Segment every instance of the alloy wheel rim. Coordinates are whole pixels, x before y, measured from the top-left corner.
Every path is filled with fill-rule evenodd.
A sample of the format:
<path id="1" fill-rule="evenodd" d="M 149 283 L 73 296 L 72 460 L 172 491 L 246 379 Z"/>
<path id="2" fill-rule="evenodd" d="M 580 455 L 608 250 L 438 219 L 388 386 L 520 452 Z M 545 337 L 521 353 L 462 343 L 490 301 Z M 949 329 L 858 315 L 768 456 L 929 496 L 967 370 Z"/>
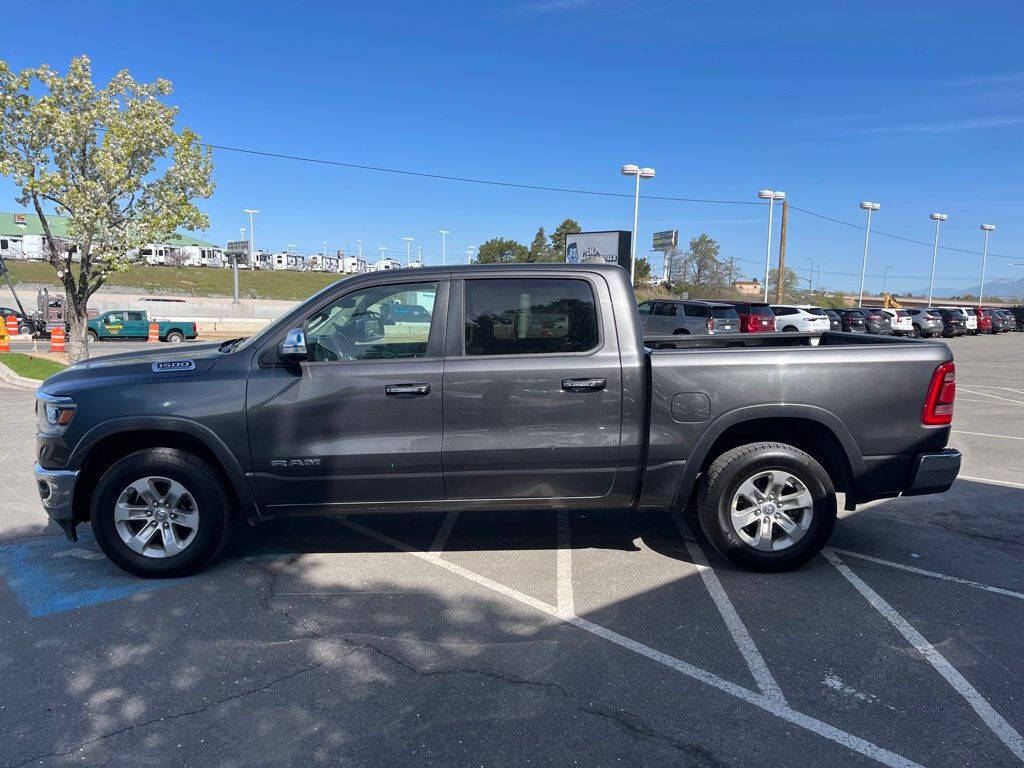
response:
<path id="1" fill-rule="evenodd" d="M 199 509 L 193 496 L 184 485 L 170 478 L 159 476 L 147 476 L 132 482 L 120 493 L 114 508 L 115 527 L 120 538 L 133 551 L 148 558 L 163 558 L 175 556 L 187 549 L 194 542 L 199 526 Z"/>
<path id="2" fill-rule="evenodd" d="M 791 548 L 805 536 L 813 519 L 813 497 L 803 479 L 785 470 L 773 469 L 758 472 L 745 479 L 734 492 L 730 507 L 731 522 L 736 535 L 747 545 L 764 552 L 777 552 Z"/>

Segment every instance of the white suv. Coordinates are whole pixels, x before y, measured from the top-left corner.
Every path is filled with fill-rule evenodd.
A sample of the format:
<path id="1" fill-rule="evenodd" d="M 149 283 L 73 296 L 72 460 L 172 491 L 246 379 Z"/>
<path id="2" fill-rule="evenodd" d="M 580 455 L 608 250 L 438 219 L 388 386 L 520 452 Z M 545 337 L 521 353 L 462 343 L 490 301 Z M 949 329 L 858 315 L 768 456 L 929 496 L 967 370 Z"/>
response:
<path id="1" fill-rule="evenodd" d="M 909 313 L 905 310 L 899 310 L 891 308 L 879 308 L 874 311 L 880 311 L 890 316 L 893 333 L 897 335 L 905 335 L 909 336 L 913 334 L 913 322 Z"/>
<path id="2" fill-rule="evenodd" d="M 942 307 L 942 309 L 946 309 L 960 313 L 964 317 L 966 330 L 969 335 L 977 335 L 977 317 L 975 313 L 962 307 L 954 307 Z"/>
<path id="3" fill-rule="evenodd" d="M 821 333 L 830 330 L 831 323 L 827 314 L 821 309 L 804 305 L 771 305 L 776 317 L 776 331 L 787 332 L 798 332 Z"/>

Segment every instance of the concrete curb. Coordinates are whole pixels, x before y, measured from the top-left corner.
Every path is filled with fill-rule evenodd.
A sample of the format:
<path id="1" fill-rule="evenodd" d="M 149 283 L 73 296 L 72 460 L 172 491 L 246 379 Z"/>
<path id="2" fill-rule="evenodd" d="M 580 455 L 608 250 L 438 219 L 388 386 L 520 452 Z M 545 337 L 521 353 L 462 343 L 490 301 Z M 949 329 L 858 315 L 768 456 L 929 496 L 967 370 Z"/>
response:
<path id="1" fill-rule="evenodd" d="M 0 362 L 0 380 L 18 387 L 35 390 L 41 385 L 42 380 L 31 379 L 17 374 L 5 365 Z"/>

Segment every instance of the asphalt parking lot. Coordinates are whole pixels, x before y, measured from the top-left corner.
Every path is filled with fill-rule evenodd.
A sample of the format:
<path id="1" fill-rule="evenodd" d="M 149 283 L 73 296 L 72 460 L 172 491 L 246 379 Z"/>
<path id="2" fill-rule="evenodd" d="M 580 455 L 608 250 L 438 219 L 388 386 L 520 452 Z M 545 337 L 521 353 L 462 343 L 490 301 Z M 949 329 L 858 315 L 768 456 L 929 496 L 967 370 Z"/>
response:
<path id="1" fill-rule="evenodd" d="M 1024 334 L 951 340 L 957 361 L 958 392 L 952 444 L 965 454 L 961 478 L 947 495 L 880 501 L 843 514 L 829 550 L 799 571 L 771 576 L 739 571 L 716 555 L 685 520 L 665 514 L 572 513 L 382 516 L 269 523 L 243 531 L 217 566 L 193 578 L 161 583 L 133 579 L 105 561 L 83 525 L 79 543 L 70 543 L 46 522 L 31 479 L 33 444 L 32 393 L 0 388 L 0 442 L 6 454 L 0 490 L 0 765 L 401 765 L 998 766 L 1024 763 L 1024 422 Z"/>

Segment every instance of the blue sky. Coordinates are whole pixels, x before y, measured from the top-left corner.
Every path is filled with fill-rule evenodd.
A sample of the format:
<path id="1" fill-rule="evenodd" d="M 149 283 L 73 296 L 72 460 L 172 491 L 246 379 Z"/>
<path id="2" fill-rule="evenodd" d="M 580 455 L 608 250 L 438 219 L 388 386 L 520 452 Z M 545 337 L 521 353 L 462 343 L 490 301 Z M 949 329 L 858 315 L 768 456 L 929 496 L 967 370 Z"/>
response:
<path id="1" fill-rule="evenodd" d="M 941 244 L 980 251 L 980 223 L 997 224 L 991 243 L 990 277 L 1024 277 L 1024 210 L 1024 51 L 1019 42 L 1024 6 L 1015 0 L 938 3 L 715 2 L 708 0 L 535 0 L 423 3 L 389 1 L 380 3 L 58 3 L 47 12 L 45 30 L 32 13 L 8 14 L 1 56 L 17 69 L 46 62 L 63 72 L 72 54 L 88 53 L 98 81 L 127 66 L 138 79 L 169 78 L 181 121 L 211 143 L 362 164 L 520 183 L 628 193 L 632 188 L 617 168 L 628 161 L 656 167 L 657 178 L 642 185 L 645 194 L 754 202 L 758 188 L 784 189 L 795 207 L 862 224 L 861 199 L 881 202 L 874 228 L 931 243 L 930 211 L 947 212 Z M 569 215 L 589 229 L 630 229 L 632 199 L 508 189 L 217 152 L 208 238 L 222 243 L 248 224 L 242 208 L 257 207 L 256 247 L 353 250 L 362 238 L 365 253 L 404 254 L 403 236 L 413 236 L 431 264 L 440 262 L 440 229 L 448 229 L 450 255 L 498 234 L 528 243 L 540 224 L 550 229 Z M 648 250 L 652 231 L 678 227 L 683 240 L 707 231 L 747 275 L 762 272 L 768 211 L 760 204 L 706 204 L 641 200 L 639 252 Z M 787 261 L 806 274 L 812 260 L 821 266 L 824 285 L 848 290 L 858 283 L 864 232 L 791 209 Z M 890 268 L 889 286 L 899 290 L 926 287 L 932 248 L 874 235 L 871 242 L 868 275 Z M 976 284 L 981 257 L 940 250 L 937 286 L 955 288 Z M 0 209 L 14 209 L 11 185 L 1 182 Z M 878 289 L 882 278 L 869 276 L 868 287 Z"/>

